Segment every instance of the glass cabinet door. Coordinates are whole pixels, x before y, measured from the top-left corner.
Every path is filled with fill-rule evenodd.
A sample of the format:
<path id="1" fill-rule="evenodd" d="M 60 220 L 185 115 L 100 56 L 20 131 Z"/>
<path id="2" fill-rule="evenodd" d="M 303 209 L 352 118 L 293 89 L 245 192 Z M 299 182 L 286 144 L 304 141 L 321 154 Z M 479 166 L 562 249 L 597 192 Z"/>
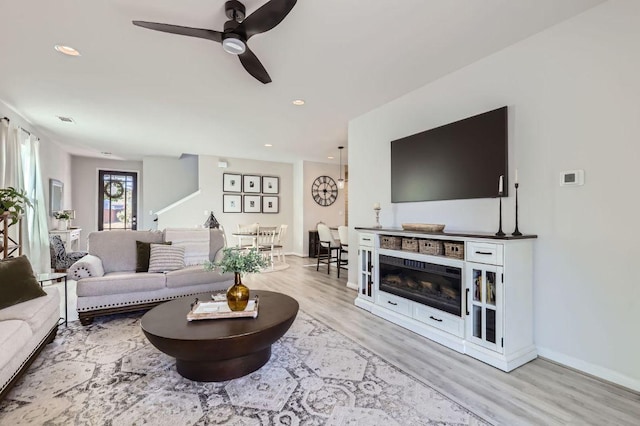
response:
<path id="1" fill-rule="evenodd" d="M 373 283 L 374 279 L 373 256 L 373 249 L 365 248 L 360 248 L 359 253 L 359 292 L 361 297 L 369 298 L 373 300 Z"/>
<path id="2" fill-rule="evenodd" d="M 466 272 L 467 286 L 467 336 L 470 341 L 496 351 L 502 352 L 502 268 L 488 265 L 468 263 Z"/>

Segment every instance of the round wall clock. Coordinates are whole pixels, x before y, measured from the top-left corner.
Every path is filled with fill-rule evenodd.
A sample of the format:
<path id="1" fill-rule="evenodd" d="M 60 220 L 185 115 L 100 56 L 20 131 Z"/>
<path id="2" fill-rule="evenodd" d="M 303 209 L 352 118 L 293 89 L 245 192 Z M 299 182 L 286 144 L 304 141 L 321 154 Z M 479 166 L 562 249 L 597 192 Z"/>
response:
<path id="1" fill-rule="evenodd" d="M 336 201 L 338 192 L 338 188 L 336 183 L 331 177 L 327 176 L 321 176 L 316 178 L 312 185 L 311 193 L 316 203 L 322 206 L 330 206 Z"/>

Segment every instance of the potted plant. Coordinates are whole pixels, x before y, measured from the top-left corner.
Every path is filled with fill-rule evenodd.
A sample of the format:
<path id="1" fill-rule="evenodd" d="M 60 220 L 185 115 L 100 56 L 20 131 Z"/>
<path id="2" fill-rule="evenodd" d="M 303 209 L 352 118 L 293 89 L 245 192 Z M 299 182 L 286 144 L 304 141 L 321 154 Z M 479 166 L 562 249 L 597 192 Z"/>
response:
<path id="1" fill-rule="evenodd" d="M 70 214 L 64 211 L 58 211 L 54 213 L 54 217 L 60 221 L 62 221 L 58 223 L 58 229 L 61 230 L 66 230 L 68 227 L 68 223 L 71 218 Z"/>
<path id="2" fill-rule="evenodd" d="M 249 289 L 241 281 L 241 275 L 248 273 L 256 273 L 268 266 L 268 261 L 260 253 L 258 249 L 240 250 L 236 248 L 223 248 L 223 258 L 217 263 L 206 262 L 205 269 L 210 270 L 215 269 L 219 269 L 221 273 L 234 272 L 235 276 L 234 283 L 227 291 L 227 302 L 231 311 L 241 311 L 245 309 L 249 300 Z"/>
<path id="3" fill-rule="evenodd" d="M 11 217 L 11 225 L 15 224 L 25 211 L 25 206 L 32 206 L 32 205 L 24 190 L 17 190 L 12 187 L 0 189 L 0 215 L 3 215 Z"/>

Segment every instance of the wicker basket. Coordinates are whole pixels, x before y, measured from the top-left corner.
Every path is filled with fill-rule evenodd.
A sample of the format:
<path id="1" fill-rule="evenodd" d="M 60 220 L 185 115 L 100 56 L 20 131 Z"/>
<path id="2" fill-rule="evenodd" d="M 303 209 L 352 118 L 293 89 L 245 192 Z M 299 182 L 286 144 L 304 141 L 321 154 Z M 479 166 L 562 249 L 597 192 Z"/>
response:
<path id="1" fill-rule="evenodd" d="M 460 259 L 464 259 L 464 243 L 460 242 L 444 242 L 444 248 L 445 256 L 448 257 Z"/>
<path id="2" fill-rule="evenodd" d="M 424 239 L 420 239 L 418 243 L 419 247 L 419 252 L 423 254 L 434 255 L 444 255 L 444 249 L 442 241 L 436 240 Z"/>
<path id="3" fill-rule="evenodd" d="M 418 240 L 414 238 L 402 238 L 402 250 L 407 251 L 418 252 Z"/>
<path id="4" fill-rule="evenodd" d="M 400 250 L 402 246 L 402 237 L 383 235 L 380 238 L 380 248 L 385 249 Z"/>

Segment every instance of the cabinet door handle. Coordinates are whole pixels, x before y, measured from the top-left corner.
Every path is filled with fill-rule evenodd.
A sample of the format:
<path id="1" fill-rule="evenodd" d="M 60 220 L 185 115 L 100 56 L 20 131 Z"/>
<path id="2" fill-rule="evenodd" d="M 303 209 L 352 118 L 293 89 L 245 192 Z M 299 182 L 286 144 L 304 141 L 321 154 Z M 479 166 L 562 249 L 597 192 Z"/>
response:
<path id="1" fill-rule="evenodd" d="M 362 238 L 363 241 L 371 241 L 371 239 L 369 238 Z"/>
<path id="2" fill-rule="evenodd" d="M 470 314 L 468 306 L 468 301 L 470 289 L 468 287 L 466 290 L 465 305 L 465 309 L 467 317 Z"/>
<path id="3" fill-rule="evenodd" d="M 393 305 L 393 306 L 397 306 L 398 304 L 394 302 L 388 301 L 387 302 L 387 303 Z"/>
<path id="4" fill-rule="evenodd" d="M 433 317 L 435 316 L 430 316 L 430 319 L 434 320 L 438 322 L 442 322 L 444 320 Z"/>
<path id="5" fill-rule="evenodd" d="M 477 251 L 474 253 L 482 255 L 491 255 L 494 253 L 490 252 L 485 252 Z"/>

